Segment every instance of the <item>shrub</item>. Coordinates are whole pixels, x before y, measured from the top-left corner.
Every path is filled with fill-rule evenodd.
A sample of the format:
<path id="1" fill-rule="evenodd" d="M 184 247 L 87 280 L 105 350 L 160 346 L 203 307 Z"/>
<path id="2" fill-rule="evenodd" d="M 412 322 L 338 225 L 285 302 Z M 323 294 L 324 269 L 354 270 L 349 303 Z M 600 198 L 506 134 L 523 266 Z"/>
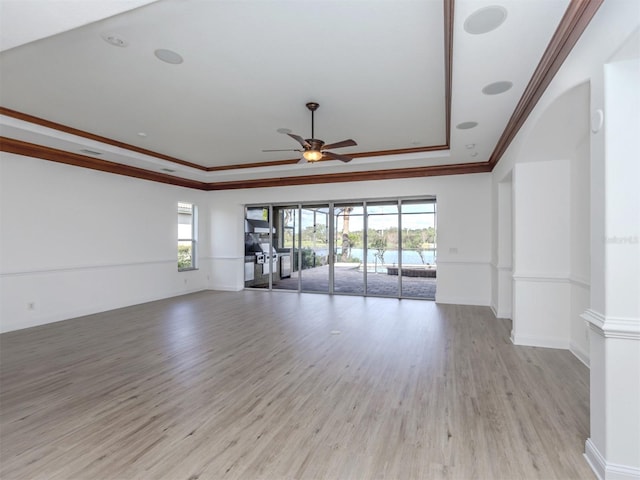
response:
<path id="1" fill-rule="evenodd" d="M 181 269 L 188 268 L 192 267 L 192 249 L 190 245 L 178 245 L 178 268 Z"/>

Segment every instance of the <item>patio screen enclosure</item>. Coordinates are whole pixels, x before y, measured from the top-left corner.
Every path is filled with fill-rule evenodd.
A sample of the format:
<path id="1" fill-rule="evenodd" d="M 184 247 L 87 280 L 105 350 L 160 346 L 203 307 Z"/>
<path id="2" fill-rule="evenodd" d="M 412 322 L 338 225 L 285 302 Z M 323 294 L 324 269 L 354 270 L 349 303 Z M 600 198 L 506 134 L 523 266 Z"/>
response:
<path id="1" fill-rule="evenodd" d="M 436 199 L 432 197 L 421 198 L 292 204 L 249 205 L 245 207 L 245 288 L 290 290 L 305 292 L 410 298 L 435 299 L 437 268 Z"/>

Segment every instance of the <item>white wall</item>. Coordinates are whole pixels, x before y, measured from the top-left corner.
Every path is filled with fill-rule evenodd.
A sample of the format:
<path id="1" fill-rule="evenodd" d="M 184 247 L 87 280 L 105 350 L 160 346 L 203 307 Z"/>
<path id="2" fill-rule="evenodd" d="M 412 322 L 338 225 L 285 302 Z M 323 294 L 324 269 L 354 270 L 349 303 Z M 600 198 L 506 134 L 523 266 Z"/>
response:
<path id="1" fill-rule="evenodd" d="M 436 300 L 443 303 L 490 305 L 491 293 L 491 178 L 490 174 L 478 174 L 445 177 L 365 182 L 212 192 L 210 199 L 210 217 L 213 258 L 213 289 L 238 290 L 243 289 L 243 205 L 261 203 L 299 202 L 386 198 L 435 195 L 437 199 L 438 261 L 438 282 Z"/>
<path id="2" fill-rule="evenodd" d="M 556 224 L 553 228 L 568 244 L 569 258 L 558 266 L 569 266 L 567 281 L 559 281 L 556 288 L 514 284 L 514 333 L 545 327 L 536 324 L 538 318 L 566 310 L 566 322 L 554 330 L 550 346 L 568 341 L 570 350 L 590 367 L 590 434 L 585 445 L 585 457 L 600 479 L 640 478 L 640 281 L 640 248 L 637 241 L 640 222 L 639 167 L 635 142 L 639 129 L 640 3 L 635 0 L 616 0 L 604 2 L 501 160 L 494 170 L 494 216 L 498 210 L 498 185 L 511 171 L 514 176 L 514 197 L 529 215 L 534 215 L 520 186 L 533 190 L 524 169 L 561 177 L 549 183 L 555 188 L 566 187 L 567 197 L 560 207 L 568 222 L 568 228 Z M 528 230 L 527 221 L 515 211 L 514 235 L 518 236 L 519 225 Z M 540 302 L 553 302 L 556 308 L 534 304 L 531 300 L 537 295 Z M 604 128 L 598 128 L 597 117 L 604 111 Z M 533 165 L 541 160 L 559 167 Z M 581 309 L 588 326 L 577 316 Z M 498 225 L 493 231 L 494 242 L 500 230 Z M 514 256 L 519 257 L 518 246 L 514 243 Z M 584 136 L 585 125 L 593 129 Z M 628 239 L 618 244 L 616 238 Z"/>
<path id="3" fill-rule="evenodd" d="M 637 145 L 640 128 L 640 57 L 627 60 L 613 62 L 605 66 L 606 117 L 606 174 L 604 178 L 607 199 L 605 208 L 606 258 L 605 283 L 605 298 L 606 312 L 608 316 L 640 319 L 640 165 Z M 636 31 L 634 42 L 639 51 L 640 35 Z"/>
<path id="4" fill-rule="evenodd" d="M 640 126 L 640 33 L 637 29 L 626 45 L 632 47 L 604 66 L 604 83 L 597 86 L 604 90 L 604 103 L 596 105 L 604 111 L 604 126 L 592 136 L 593 164 L 605 174 L 592 179 L 592 189 L 602 195 L 603 204 L 591 212 L 604 216 L 592 230 L 592 241 L 605 260 L 596 264 L 591 270 L 592 279 L 596 276 L 602 284 L 603 291 L 597 296 L 584 316 L 590 323 L 590 343 L 592 351 L 592 364 L 598 364 L 591 371 L 591 434 L 586 444 L 586 455 L 591 465 L 601 478 L 640 478 L 640 194 L 638 187 L 640 176 L 636 142 Z M 632 59 L 627 56 L 629 51 L 633 52 Z"/>
<path id="5" fill-rule="evenodd" d="M 438 204 L 439 266 L 437 302 L 489 305 L 491 292 L 490 262 L 491 244 L 491 175 L 487 174 L 386 181 L 217 192 L 204 192 L 165 185 L 4 153 L 1 158 L 0 211 L 2 217 L 0 273 L 0 331 L 10 331 L 204 289 L 241 290 L 244 284 L 244 237 L 243 206 L 248 203 L 318 201 L 437 195 Z M 199 206 L 199 271 L 176 272 L 177 205 L 178 201 L 193 202 Z"/>
<path id="6" fill-rule="evenodd" d="M 205 192 L 164 185 L 10 154 L 2 153 L 0 160 L 0 214 L 2 221 L 0 235 L 0 332 L 18 329 L 204 289 L 207 285 L 208 267 L 208 232 L 206 211 L 200 218 L 202 269 L 195 271 L 177 273 L 177 201 L 192 202 L 206 209 Z"/>
<path id="7" fill-rule="evenodd" d="M 513 339 L 516 344 L 542 346 L 565 349 L 569 347 L 569 297 L 568 293 L 569 263 L 569 192 L 567 187 L 569 180 L 569 163 L 566 159 L 519 163 L 514 168 L 513 182 L 514 186 L 514 230 Z"/>
<path id="8" fill-rule="evenodd" d="M 512 339 L 516 344 L 571 349 L 584 363 L 588 364 L 588 328 L 580 316 L 589 305 L 590 277 L 589 192 L 590 172 L 589 125 L 589 83 L 583 82 L 564 92 L 533 114 L 493 173 L 493 196 L 496 225 L 493 231 L 494 253 L 494 281 L 493 306 L 502 317 L 510 308 L 513 324 Z M 512 273 L 511 290 L 507 286 L 509 273 Z M 509 252 L 513 258 L 513 265 L 509 265 Z"/>

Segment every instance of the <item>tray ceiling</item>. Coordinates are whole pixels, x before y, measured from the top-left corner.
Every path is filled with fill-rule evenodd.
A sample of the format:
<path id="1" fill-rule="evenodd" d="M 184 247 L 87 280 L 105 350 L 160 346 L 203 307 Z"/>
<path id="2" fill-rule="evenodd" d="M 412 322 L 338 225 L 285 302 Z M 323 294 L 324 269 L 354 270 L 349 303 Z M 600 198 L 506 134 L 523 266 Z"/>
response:
<path id="1" fill-rule="evenodd" d="M 506 133 L 524 100 L 536 101 L 530 83 L 550 68 L 539 65 L 560 33 L 569 38 L 574 25 L 567 22 L 593 14 L 600 2 L 498 0 L 346 1 L 228 1 L 172 0 L 119 2 L 120 10 L 83 15 L 74 7 L 83 2 L 54 2 L 48 6 L 56 15 L 43 33 L 33 9 L 41 1 L 3 1 L 3 50 L 0 54 L 0 121 L 4 150 L 134 176 L 183 185 L 206 189 L 357 180 L 490 170 Z M 311 137 L 311 116 L 304 103 L 311 101 L 321 104 L 315 115 L 315 136 L 330 143 L 353 137 L 359 145 L 335 151 L 356 157 L 349 164 L 330 159 L 312 164 L 298 164 L 298 152 L 266 152 L 262 149 L 295 149 L 301 147 L 282 130 Z M 75 11 L 73 29 L 64 10 Z M 56 32 L 56 16 L 66 19 Z"/>

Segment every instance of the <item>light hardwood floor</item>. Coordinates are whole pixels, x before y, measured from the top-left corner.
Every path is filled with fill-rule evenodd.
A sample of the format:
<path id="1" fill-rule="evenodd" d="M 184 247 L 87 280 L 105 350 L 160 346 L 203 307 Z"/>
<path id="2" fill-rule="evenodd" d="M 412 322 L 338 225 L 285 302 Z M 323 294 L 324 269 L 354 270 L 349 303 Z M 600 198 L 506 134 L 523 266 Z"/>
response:
<path id="1" fill-rule="evenodd" d="M 510 321 L 495 319 L 488 308 L 446 305 L 423 301 L 271 292 L 248 291 L 242 292 L 203 292 L 0 335 L 0 425 L 1 479 L 93 480 L 130 479 L 450 479 L 594 478 L 581 453 L 588 434 L 588 370 L 567 351 L 513 346 L 509 339 Z"/>

